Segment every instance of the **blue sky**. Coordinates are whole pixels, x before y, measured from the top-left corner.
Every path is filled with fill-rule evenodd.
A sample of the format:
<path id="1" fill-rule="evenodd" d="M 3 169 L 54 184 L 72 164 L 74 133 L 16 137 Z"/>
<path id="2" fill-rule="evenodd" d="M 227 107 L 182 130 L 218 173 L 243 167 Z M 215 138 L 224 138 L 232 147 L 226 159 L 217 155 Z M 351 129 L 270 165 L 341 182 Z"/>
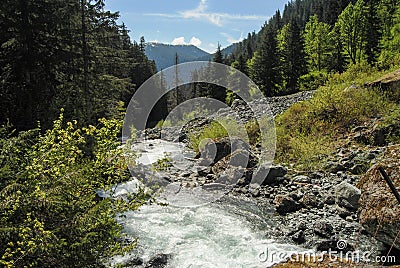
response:
<path id="1" fill-rule="evenodd" d="M 106 0 L 106 9 L 113 11 L 120 11 L 120 22 L 124 22 L 131 31 L 130 35 L 135 40 L 139 40 L 140 36 L 144 36 L 147 41 L 153 41 L 171 44 L 193 44 L 208 52 L 215 52 L 218 43 L 225 47 L 246 37 L 248 32 L 254 31 L 258 32 L 266 20 L 275 13 L 277 9 L 283 10 L 285 4 L 289 0 L 254 0 L 248 1 L 226 0 Z"/>

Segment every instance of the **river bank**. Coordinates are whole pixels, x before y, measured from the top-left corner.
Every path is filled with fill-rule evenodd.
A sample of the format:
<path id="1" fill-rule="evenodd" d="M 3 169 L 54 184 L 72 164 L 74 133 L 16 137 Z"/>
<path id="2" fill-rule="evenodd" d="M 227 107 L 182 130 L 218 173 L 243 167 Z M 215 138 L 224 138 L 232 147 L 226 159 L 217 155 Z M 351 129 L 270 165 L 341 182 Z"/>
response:
<path id="1" fill-rule="evenodd" d="M 389 246 L 375 237 L 362 226 L 359 216 L 359 200 L 362 192 L 357 187 L 364 173 L 373 165 L 382 159 L 386 150 L 386 146 L 358 146 L 355 141 L 359 138 L 359 129 L 355 129 L 334 154 L 324 159 L 324 167 L 306 172 L 297 170 L 291 165 L 273 165 L 268 176 L 260 184 L 250 183 L 254 166 L 250 162 L 258 157 L 258 148 L 249 148 L 252 153 L 249 163 L 235 185 L 228 191 L 221 194 L 222 199 L 216 198 L 201 208 L 145 208 L 140 212 L 132 212 L 123 223 L 127 232 L 144 240 L 136 254 L 118 260 L 130 267 L 216 267 L 207 265 L 218 262 L 220 267 L 267 267 L 284 259 L 274 259 L 266 261 L 260 257 L 266 248 L 285 253 L 310 251 L 317 253 L 329 251 L 343 252 L 368 251 L 373 256 L 385 255 Z M 204 158 L 187 157 L 179 166 L 168 166 L 167 170 L 160 173 L 163 181 L 170 185 L 195 189 L 213 183 L 224 168 L 228 159 L 232 159 L 238 153 L 220 149 L 218 158 L 208 166 L 204 168 Z M 313 92 L 304 92 L 284 97 L 267 98 L 274 116 L 284 111 L 292 104 L 312 97 Z M 151 146 L 145 148 L 146 153 L 152 154 L 152 148 L 159 148 L 160 129 L 148 129 L 145 134 Z M 244 103 L 237 102 L 232 108 L 246 121 L 253 116 Z M 187 133 L 183 132 L 182 136 L 168 135 L 168 129 L 163 129 L 166 142 L 173 144 L 179 141 L 187 143 Z M 195 121 L 188 129 L 198 131 L 208 122 Z M 228 148 L 231 141 L 227 139 L 220 139 L 216 148 Z M 262 105 L 251 103 L 253 110 L 261 112 Z M 218 229 L 223 233 L 207 231 L 203 233 L 198 229 Z M 164 152 L 157 152 L 161 159 Z M 183 203 L 189 202 L 182 196 Z M 217 254 L 209 258 L 208 254 Z M 222 110 L 219 114 L 228 113 Z"/>

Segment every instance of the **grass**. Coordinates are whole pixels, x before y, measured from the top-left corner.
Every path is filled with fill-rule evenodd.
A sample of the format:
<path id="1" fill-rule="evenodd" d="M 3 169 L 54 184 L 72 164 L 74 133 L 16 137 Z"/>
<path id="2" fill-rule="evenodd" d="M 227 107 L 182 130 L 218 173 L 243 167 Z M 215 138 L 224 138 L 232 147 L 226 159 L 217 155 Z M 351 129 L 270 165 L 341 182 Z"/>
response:
<path id="1" fill-rule="evenodd" d="M 282 114 L 276 118 L 277 136 L 277 162 L 286 163 L 295 163 L 297 168 L 307 170 L 324 165 L 322 160 L 327 158 L 347 135 L 352 128 L 371 121 L 371 119 L 390 115 L 391 111 L 398 110 L 395 102 L 379 90 L 365 87 L 365 83 L 381 77 L 384 73 L 365 65 L 351 66 L 347 72 L 333 75 L 326 85 L 319 88 L 312 99 L 295 104 Z M 395 120 L 400 117 L 400 112 L 394 115 Z"/>
<path id="2" fill-rule="evenodd" d="M 193 133 L 189 135 L 189 143 L 191 148 L 196 151 L 200 151 L 202 145 L 204 145 L 204 140 L 211 139 L 215 140 L 219 138 L 223 138 L 228 136 L 228 132 L 222 124 L 216 121 L 213 121 L 213 122 L 201 130 L 200 133 Z"/>
<path id="3" fill-rule="evenodd" d="M 324 167 L 324 160 L 329 158 L 348 136 L 352 128 L 370 122 L 376 118 L 382 118 L 382 125 L 398 123 L 400 119 L 400 107 L 391 94 L 364 86 L 366 83 L 376 80 L 392 70 L 383 72 L 364 64 L 352 65 L 345 73 L 330 75 L 330 79 L 324 86 L 320 86 L 312 99 L 294 104 L 286 111 L 275 119 L 277 143 L 276 162 L 285 164 L 293 163 L 297 169 L 304 170 L 318 169 Z M 197 133 L 192 133 L 189 137 L 190 145 L 194 150 L 199 151 L 202 141 L 209 139 L 215 140 L 229 136 L 236 136 L 243 137 L 243 133 L 239 133 L 240 125 L 232 119 L 224 119 L 219 122 L 214 121 Z M 258 122 L 254 119 L 245 125 L 246 135 L 251 145 L 261 144 L 265 148 L 272 148 L 275 144 L 265 144 L 265 142 L 275 141 L 275 134 L 271 130 L 271 123 L 260 123 L 263 119 Z M 395 134 L 391 139 L 395 142 L 400 142 L 400 133 Z"/>
<path id="4" fill-rule="evenodd" d="M 263 146 L 268 145 L 272 145 L 268 142 L 272 139 L 275 140 L 275 133 L 270 133 L 273 128 L 271 126 L 271 120 L 268 120 L 268 118 L 263 118 L 258 121 L 254 119 L 246 123 L 244 126 L 232 118 L 221 118 L 216 121 L 214 121 L 209 124 L 200 131 L 189 135 L 189 141 L 190 147 L 196 151 L 200 151 L 201 147 L 205 140 L 209 139 L 216 140 L 227 137 L 234 137 L 239 138 L 247 142 L 252 145 L 263 144 Z M 261 133 L 263 133 L 264 139 L 262 139 Z M 274 142 L 273 146 L 275 146 Z"/>
<path id="5" fill-rule="evenodd" d="M 377 129 L 386 129 L 386 139 L 389 143 L 393 143 L 395 144 L 400 143 L 400 105 L 397 105 L 397 106 L 393 108 L 379 121 L 377 125 Z"/>

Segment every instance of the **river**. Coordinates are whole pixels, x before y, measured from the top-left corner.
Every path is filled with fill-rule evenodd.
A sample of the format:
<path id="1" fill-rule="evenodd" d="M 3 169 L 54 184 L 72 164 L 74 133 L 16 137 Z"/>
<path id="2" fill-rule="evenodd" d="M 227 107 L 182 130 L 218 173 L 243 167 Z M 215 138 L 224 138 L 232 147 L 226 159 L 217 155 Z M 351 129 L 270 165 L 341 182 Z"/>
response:
<path id="1" fill-rule="evenodd" d="M 142 206 L 139 210 L 127 212 L 124 218 L 117 218 L 124 227 L 124 232 L 131 237 L 138 237 L 138 247 L 134 251 L 124 256 L 118 256 L 113 259 L 113 263 L 122 263 L 131 258 L 140 258 L 144 263 L 148 263 L 153 257 L 166 253 L 169 257 L 166 267 L 200 267 L 204 268 L 211 267 L 268 267 L 294 252 L 300 252 L 305 250 L 292 245 L 277 242 L 271 234 L 274 227 L 274 212 L 272 208 L 258 205 L 251 200 L 247 200 L 225 196 L 211 203 L 202 206 L 188 207 L 149 205 Z M 139 160 L 148 165 L 163 157 L 165 152 L 173 154 L 177 152 L 178 144 L 162 142 L 164 146 L 159 146 L 161 141 L 152 141 L 152 147 L 141 145 L 148 157 L 143 157 Z M 136 183 L 129 182 L 118 186 L 116 193 L 118 195 L 134 190 Z"/>

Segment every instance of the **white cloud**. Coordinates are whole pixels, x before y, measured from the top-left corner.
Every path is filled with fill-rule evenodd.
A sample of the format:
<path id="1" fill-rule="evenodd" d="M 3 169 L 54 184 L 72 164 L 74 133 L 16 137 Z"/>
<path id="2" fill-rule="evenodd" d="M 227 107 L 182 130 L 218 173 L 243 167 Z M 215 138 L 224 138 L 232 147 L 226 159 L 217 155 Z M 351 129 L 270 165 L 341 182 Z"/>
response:
<path id="1" fill-rule="evenodd" d="M 217 48 L 217 45 L 214 43 L 208 43 L 207 46 L 203 47 L 202 48 L 202 49 L 211 54 L 216 52 Z"/>
<path id="2" fill-rule="evenodd" d="M 171 43 L 173 45 L 186 45 L 185 38 L 183 37 L 177 37 L 176 39 L 175 37 Z"/>
<path id="3" fill-rule="evenodd" d="M 200 39 L 193 36 L 190 41 L 189 44 L 199 47 L 202 43 L 202 41 Z"/>
<path id="4" fill-rule="evenodd" d="M 193 45 L 198 47 L 199 46 L 202 44 L 202 41 L 198 38 L 194 36 L 193 36 L 188 43 L 185 41 L 185 37 L 180 37 L 174 38 L 172 42 L 170 43 L 173 45 Z"/>
<path id="5" fill-rule="evenodd" d="M 215 13 L 206 11 L 208 7 L 207 4 L 207 0 L 201 0 L 197 7 L 194 9 L 182 11 L 175 14 L 155 13 L 148 13 L 144 15 L 151 16 L 156 16 L 170 18 L 193 19 L 204 20 L 209 22 L 217 26 L 223 26 L 227 21 L 234 20 L 264 20 L 268 19 L 268 16 L 252 15 L 246 15 L 223 13 Z"/>
<path id="6" fill-rule="evenodd" d="M 232 43 L 237 43 L 243 41 L 243 33 L 241 33 L 239 38 L 237 39 L 236 39 L 229 34 L 225 33 L 219 33 L 226 38 L 227 42 Z"/>
<path id="7" fill-rule="evenodd" d="M 221 22 L 221 18 L 220 14 L 214 13 L 208 13 L 206 12 L 207 8 L 207 4 L 206 0 L 201 0 L 197 8 L 192 10 L 188 10 L 180 12 L 179 13 L 183 18 L 188 19 L 194 18 L 195 19 L 205 19 L 214 24 L 218 26 L 222 26 Z"/>

